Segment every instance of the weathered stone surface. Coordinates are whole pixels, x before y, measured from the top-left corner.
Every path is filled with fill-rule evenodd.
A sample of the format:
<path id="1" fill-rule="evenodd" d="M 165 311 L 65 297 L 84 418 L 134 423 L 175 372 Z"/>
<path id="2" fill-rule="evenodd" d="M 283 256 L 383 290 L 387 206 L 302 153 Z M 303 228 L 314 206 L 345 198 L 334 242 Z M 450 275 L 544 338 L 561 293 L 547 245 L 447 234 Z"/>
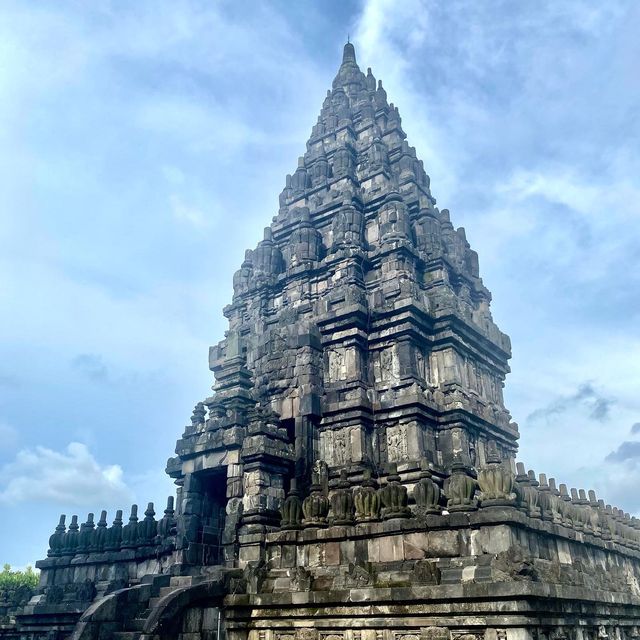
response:
<path id="1" fill-rule="evenodd" d="M 223 311 L 230 324 L 223 340 L 209 349 L 209 365 L 215 376 L 214 394 L 197 403 L 165 469 L 178 486 L 159 521 L 150 502 L 141 521 L 135 504 L 125 525 L 119 510 L 110 527 L 104 510 L 98 521 L 61 518 L 50 540 L 38 590 L 28 601 L 5 606 L 0 596 L 1 640 L 169 640 L 232 640 L 630 640 L 640 636 L 640 522 L 581 489 L 573 489 L 515 463 L 518 432 L 502 402 L 511 344 L 491 320 L 489 293 L 479 276 L 478 256 L 430 193 L 430 180 L 403 132 L 399 112 L 372 73 L 359 70 L 353 46 L 346 44 L 342 62 L 296 170 L 286 178 L 277 213 L 258 245 L 247 253 L 233 280 L 233 300 Z"/>

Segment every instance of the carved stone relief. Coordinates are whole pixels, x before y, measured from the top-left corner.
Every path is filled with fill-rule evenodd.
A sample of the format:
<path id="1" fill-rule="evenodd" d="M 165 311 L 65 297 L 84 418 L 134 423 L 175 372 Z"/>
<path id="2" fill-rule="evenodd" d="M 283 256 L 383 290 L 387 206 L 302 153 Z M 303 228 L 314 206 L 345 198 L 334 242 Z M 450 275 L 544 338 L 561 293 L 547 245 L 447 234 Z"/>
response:
<path id="1" fill-rule="evenodd" d="M 347 366 L 344 349 L 331 349 L 327 351 L 328 359 L 328 378 L 329 382 L 337 382 L 347 380 Z"/>
<path id="2" fill-rule="evenodd" d="M 377 352 L 373 358 L 374 366 L 374 378 L 377 383 L 392 383 L 400 380 L 400 367 L 398 358 L 394 347 L 388 347 Z"/>
<path id="3" fill-rule="evenodd" d="M 404 425 L 398 425 L 391 427 L 387 427 L 386 432 L 387 456 L 389 462 L 398 462 L 408 460 L 408 452 L 406 426 Z"/>

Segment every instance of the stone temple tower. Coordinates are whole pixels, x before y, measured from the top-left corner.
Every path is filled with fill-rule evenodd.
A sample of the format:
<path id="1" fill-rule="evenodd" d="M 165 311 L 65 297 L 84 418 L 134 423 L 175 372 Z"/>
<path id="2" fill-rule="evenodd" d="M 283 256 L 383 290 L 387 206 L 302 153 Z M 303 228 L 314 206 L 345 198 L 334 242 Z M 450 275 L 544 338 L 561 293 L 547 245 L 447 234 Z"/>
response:
<path id="1" fill-rule="evenodd" d="M 502 390 L 510 356 L 510 340 L 494 325 L 489 307 L 491 297 L 479 275 L 477 255 L 466 240 L 464 229 L 453 227 L 447 210 L 439 210 L 430 191 L 429 178 L 402 128 L 399 112 L 369 69 L 365 75 L 358 66 L 353 45 L 345 45 L 343 59 L 294 174 L 287 176 L 278 212 L 255 249 L 248 251 L 234 278 L 234 297 L 224 312 L 230 323 L 225 339 L 210 349 L 210 367 L 215 375 L 214 395 L 206 399 L 179 443 L 167 470 L 180 486 L 182 512 L 203 518 L 203 502 L 215 495 L 233 502 L 226 541 L 239 524 L 239 532 L 266 531 L 280 523 L 280 509 L 292 481 L 304 492 L 310 484 L 314 464 L 325 463 L 329 483 L 345 470 L 348 478 L 361 478 L 366 469 L 377 477 L 396 469 L 403 476 L 417 473 L 425 459 L 436 476 L 444 478 L 455 464 L 470 469 L 486 462 L 488 442 L 502 461 L 512 466 L 518 433 L 503 403 Z M 256 552 L 245 551 L 239 560 L 257 560 Z"/>
<path id="2" fill-rule="evenodd" d="M 502 391 L 510 355 L 509 339 L 492 323 L 489 294 L 479 275 L 478 258 L 445 209 L 437 208 L 421 161 L 405 139 L 398 111 L 371 72 L 360 71 L 352 44 L 346 44 L 340 67 L 295 172 L 287 176 L 276 217 L 234 275 L 234 298 L 224 311 L 230 325 L 224 339 L 209 350 L 209 365 L 214 374 L 213 395 L 198 403 L 166 469 L 178 487 L 159 520 L 151 502 L 140 520 L 134 504 L 125 524 L 120 510 L 110 525 L 105 511 L 82 522 L 62 515 L 49 542 L 48 558 L 40 561 L 40 586 L 21 608 L 0 601 L 0 640 L 402 640 L 630 640 L 640 638 L 640 520 L 598 499 L 593 491 L 570 488 L 515 461 L 518 431 L 503 403 Z"/>

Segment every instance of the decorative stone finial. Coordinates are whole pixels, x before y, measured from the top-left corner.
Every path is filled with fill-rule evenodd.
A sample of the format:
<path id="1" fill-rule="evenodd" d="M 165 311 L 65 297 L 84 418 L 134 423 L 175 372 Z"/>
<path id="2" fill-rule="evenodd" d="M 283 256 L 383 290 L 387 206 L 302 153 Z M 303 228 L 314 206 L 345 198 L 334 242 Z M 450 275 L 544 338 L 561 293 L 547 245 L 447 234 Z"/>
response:
<path id="1" fill-rule="evenodd" d="M 62 551 L 63 555 L 75 555 L 78 545 L 79 528 L 77 515 L 73 515 L 72 520 L 64 536 L 63 547 Z"/>
<path id="2" fill-rule="evenodd" d="M 139 538 L 139 543 L 145 545 L 150 545 L 154 544 L 157 533 L 157 523 L 155 519 L 155 511 L 153 502 L 149 502 L 144 514 L 145 516 L 143 522 L 139 524 L 140 531 L 138 536 Z"/>
<path id="3" fill-rule="evenodd" d="M 343 53 L 342 64 L 349 63 L 357 63 L 356 58 L 355 49 L 352 43 L 348 42 L 344 45 Z"/>
<path id="4" fill-rule="evenodd" d="M 66 529 L 65 523 L 66 515 L 61 515 L 57 527 L 56 525 L 55 531 L 49 539 L 49 549 L 47 553 L 48 556 L 58 556 L 62 554 L 64 543 L 64 537 Z"/>
<path id="5" fill-rule="evenodd" d="M 138 540 L 138 518 L 137 514 L 138 510 L 138 505 L 134 504 L 132 505 L 128 523 L 122 528 L 122 548 L 133 548 L 137 546 Z"/>
<path id="6" fill-rule="evenodd" d="M 378 520 L 380 516 L 380 498 L 377 491 L 378 484 L 372 477 L 371 469 L 365 468 L 363 471 L 363 478 L 361 486 L 355 489 L 354 494 L 355 517 L 357 522 L 369 522 Z"/>
<path id="7" fill-rule="evenodd" d="M 447 510 L 451 512 L 454 511 L 472 511 L 477 509 L 477 500 L 474 496 L 478 485 L 476 481 L 471 475 L 471 471 L 464 463 L 458 454 L 456 454 L 453 461 L 450 474 L 445 483 L 444 490 L 447 497 Z"/>
<path id="8" fill-rule="evenodd" d="M 407 488 L 401 483 L 401 479 L 397 472 L 397 463 L 389 463 L 388 468 L 389 472 L 386 483 L 379 491 L 382 507 L 382 519 L 387 520 L 397 518 L 407 518 L 412 515 L 408 505 L 408 495 Z"/>
<path id="9" fill-rule="evenodd" d="M 413 490 L 413 496 L 417 506 L 417 515 L 440 514 L 442 510 L 440 503 L 441 493 L 440 488 L 437 483 L 433 480 L 428 459 L 422 458 L 420 462 L 421 470 L 419 478 Z"/>
<path id="10" fill-rule="evenodd" d="M 310 488 L 310 495 L 304 499 L 302 507 L 304 518 L 302 523 L 304 527 L 327 527 L 327 516 L 329 508 L 329 503 L 327 497 L 323 494 L 322 485 L 318 483 L 313 483 Z"/>
<path id="11" fill-rule="evenodd" d="M 516 495 L 513 490 L 515 478 L 510 468 L 503 465 L 495 442 L 491 440 L 487 449 L 486 464 L 478 470 L 478 484 L 481 492 L 480 501 L 481 506 L 485 507 L 492 506 L 508 506 L 515 505 Z"/>
<path id="12" fill-rule="evenodd" d="M 94 538 L 94 551 L 100 552 L 104 550 L 107 538 L 107 511 L 102 509 L 99 520 L 96 527 Z"/>
<path id="13" fill-rule="evenodd" d="M 294 478 L 291 479 L 290 489 L 281 509 L 281 529 L 298 529 L 302 526 L 303 509 L 299 491 L 297 489 L 297 480 Z"/>
<path id="14" fill-rule="evenodd" d="M 94 535 L 95 531 L 94 517 L 94 513 L 89 513 L 86 522 L 81 524 L 78 545 L 78 551 L 81 553 L 88 553 L 94 549 Z"/>
<path id="15" fill-rule="evenodd" d="M 332 494 L 330 500 L 333 520 L 333 524 L 340 525 L 352 525 L 354 522 L 354 501 L 350 482 L 348 481 L 346 468 L 340 471 L 340 480 L 337 487 Z"/>

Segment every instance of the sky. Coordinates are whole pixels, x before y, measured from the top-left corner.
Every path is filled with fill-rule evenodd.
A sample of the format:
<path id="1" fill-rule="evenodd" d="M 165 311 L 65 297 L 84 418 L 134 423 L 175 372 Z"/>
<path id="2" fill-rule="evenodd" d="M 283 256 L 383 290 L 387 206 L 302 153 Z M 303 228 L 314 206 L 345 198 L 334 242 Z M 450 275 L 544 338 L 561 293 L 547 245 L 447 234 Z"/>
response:
<path id="1" fill-rule="evenodd" d="M 234 1 L 178 0 L 141 1 L 4 0 L 0 5 L 0 510 L 0 562 L 22 567 L 44 556 L 59 514 L 109 511 L 155 500 L 158 513 L 173 488 L 163 471 L 195 403 L 208 395 L 213 380 L 207 366 L 208 346 L 221 339 L 227 325 L 221 310 L 231 300 L 233 274 L 276 212 L 285 174 L 293 171 L 339 65 L 346 36 L 354 43 L 361 69 L 370 66 L 400 110 L 403 126 L 431 178 L 432 193 L 479 253 L 481 276 L 493 295 L 493 318 L 512 339 L 513 353 L 504 399 L 521 431 L 519 458 L 531 469 L 589 490 L 629 512 L 640 514 L 640 127 L 640 4 L 632 0 L 591 1 L 363 0 Z"/>

